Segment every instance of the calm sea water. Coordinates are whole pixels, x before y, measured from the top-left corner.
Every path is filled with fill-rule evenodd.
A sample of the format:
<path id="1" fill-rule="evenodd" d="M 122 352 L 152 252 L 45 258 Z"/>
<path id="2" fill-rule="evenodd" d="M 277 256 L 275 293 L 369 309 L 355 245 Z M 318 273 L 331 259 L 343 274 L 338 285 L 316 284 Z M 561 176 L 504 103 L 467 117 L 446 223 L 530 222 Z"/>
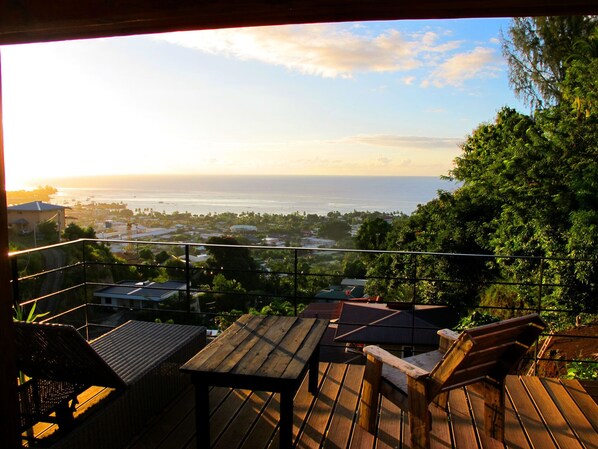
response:
<path id="1" fill-rule="evenodd" d="M 423 204 L 436 197 L 438 190 L 455 190 L 456 184 L 433 177 L 392 177 L 262 176 L 148 175 L 144 176 L 122 176 L 49 179 L 43 182 L 58 188 L 58 194 L 52 198 L 53 203 L 69 205 L 77 201 L 84 203 L 97 202 L 125 202 L 131 210 L 150 208 L 157 211 L 171 213 L 175 211 L 199 214 L 230 212 L 240 213 L 246 211 L 265 213 L 283 213 L 304 212 L 324 215 L 331 211 L 347 212 L 358 211 L 402 212 L 409 214 L 415 210 L 418 204 Z"/>

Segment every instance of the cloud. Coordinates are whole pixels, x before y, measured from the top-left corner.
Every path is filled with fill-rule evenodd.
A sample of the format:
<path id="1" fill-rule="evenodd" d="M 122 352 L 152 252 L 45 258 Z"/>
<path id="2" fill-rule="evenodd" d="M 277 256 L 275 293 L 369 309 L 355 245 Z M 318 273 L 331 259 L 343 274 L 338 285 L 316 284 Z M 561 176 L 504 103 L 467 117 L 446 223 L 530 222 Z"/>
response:
<path id="1" fill-rule="evenodd" d="M 366 26 L 330 24 L 314 24 L 312 25 L 297 25 L 168 33 L 156 36 L 156 38 L 174 44 L 212 54 L 219 54 L 246 60 L 255 60 L 270 64 L 282 66 L 301 73 L 326 77 L 339 77 L 350 78 L 359 73 L 372 72 L 376 73 L 410 71 L 429 65 L 443 63 L 450 54 L 463 46 L 465 42 L 458 40 L 447 40 L 446 32 L 442 35 L 431 31 L 408 34 L 395 29 L 371 34 Z"/>
<path id="2" fill-rule="evenodd" d="M 329 24 L 265 27 L 170 33 L 157 36 L 157 38 L 181 46 L 213 54 L 221 54 L 245 60 L 255 60 L 288 68 L 302 73 L 327 77 L 343 77 L 348 78 L 359 72 L 390 72 L 410 70 L 420 67 L 421 63 L 417 56 L 419 46 L 429 48 L 432 38 L 424 35 L 414 42 L 397 30 L 392 29 L 374 36 L 361 33 L 361 27 L 336 26 Z"/>
<path id="3" fill-rule="evenodd" d="M 360 73 L 385 73 L 408 72 L 400 81 L 408 86 L 413 86 L 418 78 L 420 87 L 461 87 L 467 79 L 495 77 L 503 68 L 501 61 L 494 48 L 479 46 L 473 49 L 467 49 L 467 42 L 450 38 L 446 30 L 438 32 L 427 30 L 409 34 L 396 29 L 374 32 L 366 25 L 328 24 L 314 24 L 213 30 L 170 33 L 155 36 L 155 38 L 177 45 L 206 53 L 226 56 L 243 60 L 251 60 L 284 67 L 300 73 L 328 78 L 351 78 Z M 488 45 L 494 47 L 492 39 Z"/>
<path id="4" fill-rule="evenodd" d="M 464 81 L 474 78 L 488 78 L 497 77 L 502 70 L 502 62 L 493 49 L 480 47 L 477 47 L 471 51 L 454 55 L 439 65 L 431 74 L 422 87 L 426 87 L 430 85 L 437 87 L 443 87 L 447 86 L 460 87 L 464 84 Z"/>
<path id="5" fill-rule="evenodd" d="M 405 136 L 381 134 L 374 134 L 370 135 L 359 135 L 350 137 L 344 140 L 375 146 L 398 149 L 411 149 L 415 148 L 432 150 L 455 149 L 459 144 L 463 142 L 463 138 L 441 137 Z"/>

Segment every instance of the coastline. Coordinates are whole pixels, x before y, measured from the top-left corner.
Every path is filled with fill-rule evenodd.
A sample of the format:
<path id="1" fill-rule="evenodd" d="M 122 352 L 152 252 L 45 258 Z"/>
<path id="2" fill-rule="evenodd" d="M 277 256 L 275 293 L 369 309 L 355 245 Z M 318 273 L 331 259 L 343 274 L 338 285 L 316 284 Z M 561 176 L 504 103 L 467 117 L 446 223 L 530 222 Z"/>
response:
<path id="1" fill-rule="evenodd" d="M 402 212 L 409 215 L 418 206 L 435 198 L 438 190 L 454 190 L 458 185 L 435 177 L 385 177 L 363 176 L 306 176 L 210 175 L 206 176 L 186 175 L 158 175 L 122 176 L 49 179 L 43 181 L 57 188 L 58 192 L 52 198 L 53 203 L 69 206 L 78 202 L 83 204 L 100 203 L 125 203 L 132 211 L 150 209 L 164 213 L 183 212 L 199 214 L 231 212 L 236 213 L 248 212 L 271 213 L 315 213 L 321 215 L 336 211 L 343 213 L 357 211 Z"/>

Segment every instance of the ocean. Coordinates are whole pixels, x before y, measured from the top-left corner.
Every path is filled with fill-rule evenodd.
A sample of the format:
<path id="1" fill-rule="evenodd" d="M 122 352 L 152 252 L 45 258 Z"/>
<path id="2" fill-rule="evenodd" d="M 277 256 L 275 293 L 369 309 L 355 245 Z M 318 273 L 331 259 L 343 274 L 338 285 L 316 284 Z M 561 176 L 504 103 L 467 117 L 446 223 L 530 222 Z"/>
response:
<path id="1" fill-rule="evenodd" d="M 401 212 L 411 214 L 417 206 L 436 198 L 438 189 L 452 191 L 458 186 L 454 183 L 434 177 L 299 176 L 167 175 L 135 175 L 131 176 L 114 176 L 49 179 L 37 184 L 50 185 L 57 188 L 59 192 L 51 199 L 54 204 L 68 205 L 76 203 L 100 203 L 123 202 L 132 210 L 141 209 L 152 209 L 156 211 L 170 213 L 177 211 L 201 214 L 231 212 L 238 213 L 250 211 L 269 214 L 312 213 L 324 215 L 335 210 L 344 213 L 355 211 Z"/>

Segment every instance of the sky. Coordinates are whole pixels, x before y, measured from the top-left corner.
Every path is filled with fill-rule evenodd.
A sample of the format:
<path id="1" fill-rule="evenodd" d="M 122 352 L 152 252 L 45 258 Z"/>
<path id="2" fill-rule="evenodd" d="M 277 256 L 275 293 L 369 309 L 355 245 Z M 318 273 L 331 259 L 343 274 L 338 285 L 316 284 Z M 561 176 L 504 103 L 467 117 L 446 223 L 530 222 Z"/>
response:
<path id="1" fill-rule="evenodd" d="M 126 174 L 223 174 L 435 176 L 446 175 L 460 151 L 460 145 L 479 124 L 491 121 L 504 105 L 524 110 L 509 88 L 507 68 L 501 54 L 500 33 L 508 29 L 509 19 L 374 22 L 285 26 L 189 32 L 1 47 L 6 177 L 8 190 L 40 185 L 45 178 Z"/>

